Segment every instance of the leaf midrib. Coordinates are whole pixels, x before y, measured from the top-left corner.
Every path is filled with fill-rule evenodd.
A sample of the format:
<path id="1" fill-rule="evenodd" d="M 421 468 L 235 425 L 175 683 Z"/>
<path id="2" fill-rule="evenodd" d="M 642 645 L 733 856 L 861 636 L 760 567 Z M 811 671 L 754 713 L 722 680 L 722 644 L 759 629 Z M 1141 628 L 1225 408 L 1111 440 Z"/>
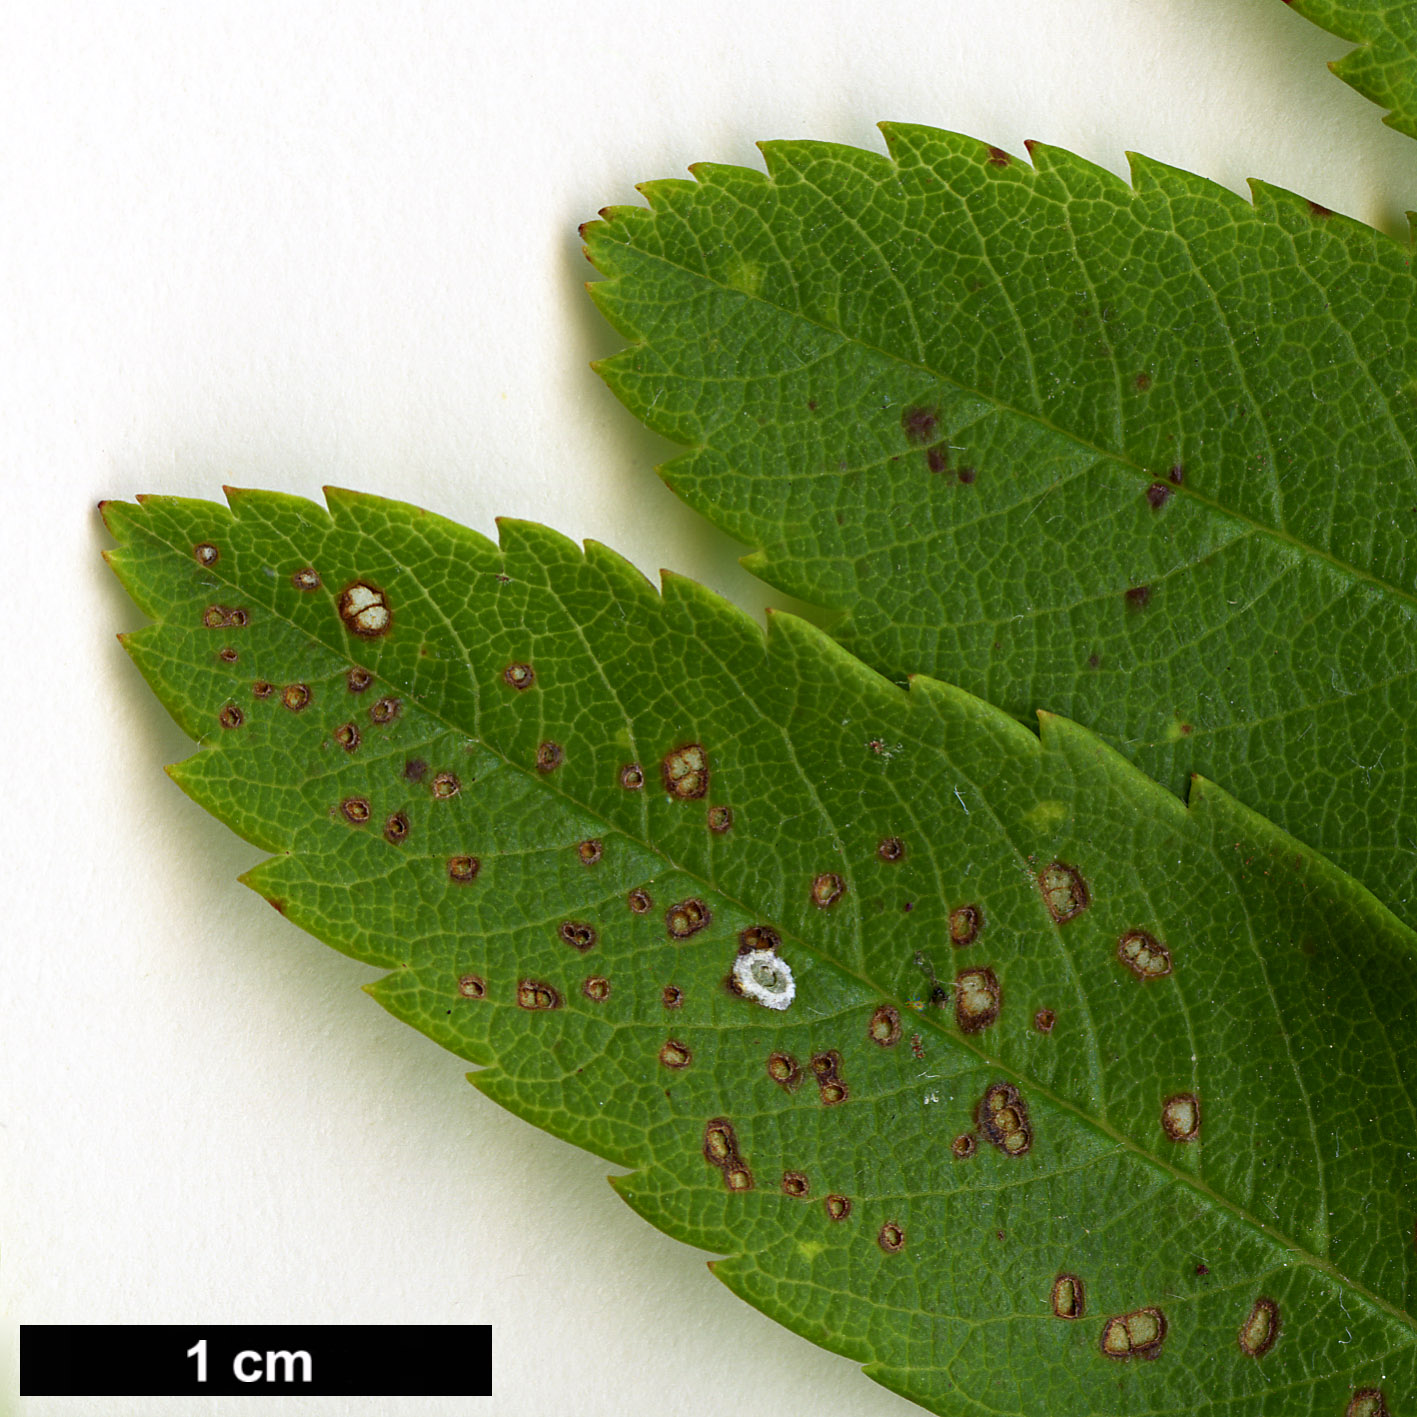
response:
<path id="1" fill-rule="evenodd" d="M 1025 1086 L 1121 1148 L 1207 1199 L 1224 1212 L 1372 1304 L 1417 1335 L 1417 1318 L 1340 1270 L 1333 1262 L 1313 1253 L 1281 1231 L 1261 1221 L 1242 1206 L 1219 1193 L 1199 1177 L 1144 1149 L 1139 1143 L 1025 1073 L 1000 1061 L 970 1039 L 952 1033 L 927 1012 L 911 1013 L 948 1045 L 970 1052 L 989 1067 Z M 633 836 L 594 807 L 576 799 L 487 741 L 477 726 L 473 732 L 430 707 L 416 693 L 373 670 L 373 677 L 392 691 L 408 695 L 427 716 L 451 732 L 474 740 L 508 767 L 602 823 L 609 833 L 622 835 L 665 863 L 665 868 L 689 878 L 753 916 L 760 912 L 698 872 L 669 858 L 664 849 L 641 836 Z M 783 936 L 812 956 L 901 1008 L 909 1008 L 909 1003 L 784 926 Z M 338 658 L 349 660 L 347 640 L 334 644 L 323 631 L 313 635 L 273 604 L 267 604 L 267 612 L 297 634 L 316 641 Z M 409 572 L 420 596 L 446 624 L 448 620 L 415 573 Z M 215 567 L 206 572 L 243 595 L 250 590 Z M 149 527 L 147 532 L 180 556 L 188 549 Z M 342 531 L 335 517 L 326 510 L 327 526 L 338 535 Z M 882 679 L 887 689 L 908 696 L 910 691 Z M 561 604 L 559 595 L 549 583 L 544 588 Z M 651 591 L 662 607 L 662 594 L 651 586 Z M 480 694 L 477 690 L 475 710 L 480 718 Z M 240 512 L 232 508 L 233 520 L 241 520 Z M 504 557 L 501 545 L 489 542 Z M 1169 805 L 1176 801 L 1165 792 Z M 368 535 L 356 529 L 354 536 Z"/>
<path id="2" fill-rule="evenodd" d="M 704 284 L 708 288 L 735 295 L 899 365 L 915 371 L 988 404 L 1001 413 L 1028 421 L 1104 461 L 1150 484 L 1164 475 L 1146 469 L 1129 455 L 1112 450 L 1059 425 L 1038 411 L 1018 407 L 992 392 L 975 387 L 961 379 L 806 314 L 731 285 L 663 256 L 607 234 L 606 239 L 638 256 Z M 1195 490 L 1192 486 L 1167 482 L 1167 490 L 1176 496 L 1187 497 L 1221 517 L 1229 518 L 1250 530 L 1324 563 L 1356 582 L 1368 584 L 1417 611 L 1417 592 L 1405 589 L 1322 548 L 1312 545 L 1288 530 L 1270 525 Z M 654 348 L 652 339 L 641 338 L 625 351 Z M 680 444 L 691 452 L 706 451 L 710 442 Z M 592 364 L 598 371 L 613 362 L 616 356 Z M 625 277 L 613 273 L 605 278 L 613 286 Z M 614 228 L 611 220 L 601 219 L 607 233 Z"/>

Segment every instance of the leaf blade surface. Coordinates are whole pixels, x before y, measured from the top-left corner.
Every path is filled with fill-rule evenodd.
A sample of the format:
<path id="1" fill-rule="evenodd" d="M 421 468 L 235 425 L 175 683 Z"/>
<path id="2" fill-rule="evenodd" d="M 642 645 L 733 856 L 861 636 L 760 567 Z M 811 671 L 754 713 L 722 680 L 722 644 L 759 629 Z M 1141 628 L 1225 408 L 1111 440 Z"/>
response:
<path id="1" fill-rule="evenodd" d="M 1382 121 L 1410 136 L 1417 137 L 1417 18 L 1411 6 L 1389 0 L 1285 0 L 1294 10 L 1328 31 L 1359 46 L 1329 66 L 1333 72 L 1369 100 L 1388 110 Z"/>
<path id="2" fill-rule="evenodd" d="M 693 584 L 670 577 L 662 596 L 604 548 L 578 549 L 539 527 L 504 523 L 500 547 L 417 509 L 336 492 L 327 511 L 296 499 L 241 492 L 230 508 L 164 499 L 107 508 L 117 572 L 155 622 L 125 641 L 143 674 L 200 750 L 173 772 L 187 793 L 273 855 L 245 878 L 304 929 L 390 972 L 370 990 L 385 1007 L 484 1069 L 476 1084 L 511 1111 L 634 1170 L 616 1189 L 667 1233 L 728 1256 L 715 1270 L 740 1295 L 797 1330 L 866 1364 L 876 1379 L 938 1411 L 1133 1411 L 1342 1412 L 1354 1389 L 1382 1384 L 1391 1402 L 1414 1394 L 1412 1030 L 1417 974 L 1412 936 L 1347 877 L 1210 787 L 1184 807 L 1075 725 L 1045 717 L 1042 741 L 985 702 L 924 679 L 902 693 L 791 617 L 776 617 L 769 636 Z M 749 941 L 789 963 L 797 995 L 780 1011 L 732 993 L 724 981 Z M 1167 1325 L 1156 1361 L 1103 1355 L 1110 1320 L 1157 1308 Z M 1271 1352 L 1247 1357 L 1235 1336 L 1260 1297 L 1276 1303 L 1284 1325 Z M 348 591 L 362 585 L 388 614 L 378 635 L 350 633 Z M 1195 1097 L 1200 1135 L 1179 1142 L 1166 1134 L 1166 1102 Z M 1143 980 L 1118 952 L 1142 931 L 1168 967 Z M 1083 1281 L 1085 1313 L 1070 1323 L 1051 1312 L 1059 1274 Z M 957 1160 L 951 1141 L 974 1133 L 974 1154 Z"/>
<path id="3" fill-rule="evenodd" d="M 1410 917 L 1414 885 L 1413 637 L 1417 419 L 1410 248 L 1277 189 L 1256 183 L 1254 205 L 1199 178 L 1133 157 L 1131 185 L 1063 151 L 1031 145 L 1032 166 L 974 140 L 926 128 L 884 124 L 890 157 L 810 141 L 763 144 L 769 174 L 700 164 L 695 181 L 646 184 L 650 209 L 615 208 L 585 230 L 597 304 L 633 346 L 599 366 L 611 389 L 653 429 L 690 448 L 661 471 L 683 499 L 758 550 L 746 563 L 776 586 L 845 614 L 833 631 L 857 655 L 892 677 L 923 671 L 959 684 L 1026 720 L 1039 705 L 1087 723 L 1173 791 L 1198 770 L 1335 860 Z"/>

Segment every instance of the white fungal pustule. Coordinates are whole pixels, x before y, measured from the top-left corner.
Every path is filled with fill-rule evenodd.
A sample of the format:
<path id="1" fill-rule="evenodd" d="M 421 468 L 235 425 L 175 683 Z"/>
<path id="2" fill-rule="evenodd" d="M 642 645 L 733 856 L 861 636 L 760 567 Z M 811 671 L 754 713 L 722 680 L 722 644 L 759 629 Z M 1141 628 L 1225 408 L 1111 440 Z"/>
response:
<path id="1" fill-rule="evenodd" d="M 742 994 L 769 1008 L 780 1010 L 790 1007 L 795 994 L 795 984 L 791 970 L 786 962 L 771 950 L 753 950 L 738 954 L 733 967 L 733 976 Z"/>

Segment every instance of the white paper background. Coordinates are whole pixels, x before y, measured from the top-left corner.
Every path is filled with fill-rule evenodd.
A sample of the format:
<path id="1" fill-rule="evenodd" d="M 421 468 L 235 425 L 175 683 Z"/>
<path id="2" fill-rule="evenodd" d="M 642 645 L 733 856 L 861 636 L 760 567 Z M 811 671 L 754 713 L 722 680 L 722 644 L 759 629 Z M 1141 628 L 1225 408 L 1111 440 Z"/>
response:
<path id="1" fill-rule="evenodd" d="M 1345 49 L 1273 0 L 886 0 L 846 3 L 340 4 L 15 5 L 0 22 L 0 561 L 3 932 L 0 1004 L 0 1310 L 9 1325 L 0 1376 L 0 1408 L 39 1417 L 228 1413 L 240 1400 L 17 1400 L 15 1325 L 25 1322 L 486 1321 L 496 1325 L 495 1399 L 268 1401 L 265 1413 L 574 1414 L 896 1417 L 917 1410 L 749 1309 L 711 1279 L 702 1256 L 643 1225 L 603 1183 L 606 1165 L 513 1119 L 467 1087 L 457 1061 L 380 1011 L 356 986 L 372 975 L 289 926 L 233 879 L 256 855 L 188 802 L 160 771 L 188 751 L 113 640 L 141 620 L 103 567 L 95 501 L 152 491 L 216 497 L 223 482 L 316 494 L 325 481 L 406 498 L 490 531 L 495 514 L 527 516 L 618 547 L 649 572 L 671 565 L 757 611 L 770 596 L 735 565 L 740 550 L 678 505 L 651 472 L 670 451 L 617 406 L 586 365 L 618 344 L 585 299 L 577 223 L 696 159 L 756 163 L 755 138 L 805 136 L 878 147 L 877 118 L 961 128 L 1017 152 L 1036 136 L 1121 171 L 1129 147 L 1238 186 L 1255 174 L 1394 231 L 1417 198 L 1417 149 L 1322 68 Z"/>

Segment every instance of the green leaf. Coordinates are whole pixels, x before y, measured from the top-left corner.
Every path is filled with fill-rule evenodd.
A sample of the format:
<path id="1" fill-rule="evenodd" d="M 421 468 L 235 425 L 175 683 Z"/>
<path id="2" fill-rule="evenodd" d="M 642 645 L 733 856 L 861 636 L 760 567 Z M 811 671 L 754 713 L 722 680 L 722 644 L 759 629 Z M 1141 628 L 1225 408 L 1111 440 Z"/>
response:
<path id="1" fill-rule="evenodd" d="M 1354 1395 L 1382 1391 L 1395 1417 L 1417 1404 L 1414 1105 L 1415 937 L 1348 877 L 1214 788 L 1199 783 L 1185 806 L 1080 727 L 1044 715 L 1041 739 L 987 703 L 923 677 L 902 691 L 800 620 L 776 616 L 767 635 L 719 599 L 676 577 L 659 593 L 604 547 L 580 550 L 537 525 L 503 523 L 500 547 L 414 507 L 338 492 L 325 508 L 274 493 L 230 493 L 231 507 L 166 498 L 106 506 L 116 572 L 154 623 L 124 639 L 136 664 L 199 751 L 171 771 L 195 800 L 272 855 L 244 878 L 295 923 L 387 974 L 369 990 L 383 1006 L 474 1064 L 479 1090 L 534 1123 L 633 1170 L 613 1183 L 631 1207 L 671 1235 L 723 1255 L 715 1274 L 771 1317 L 864 1364 L 875 1379 L 940 1413 L 1376 1412 Z M 794 984 L 787 1007 L 767 1007 L 725 982 L 756 962 L 759 991 Z"/>
<path id="2" fill-rule="evenodd" d="M 811 141 L 763 144 L 768 173 L 701 164 L 690 181 L 646 184 L 649 209 L 615 208 L 585 229 L 589 256 L 608 278 L 590 287 L 601 310 L 634 345 L 598 367 L 615 393 L 652 428 L 691 450 L 661 470 L 670 487 L 727 531 L 761 550 L 745 562 L 779 589 L 846 613 L 834 631 L 856 655 L 895 678 L 917 670 L 950 680 L 1026 719 L 1039 705 L 1086 723 L 1173 791 L 1199 770 L 1355 874 L 1406 919 L 1417 918 L 1417 712 L 1417 565 L 1410 540 L 1417 509 L 1417 340 L 1410 248 L 1276 188 L 1255 184 L 1253 205 L 1205 180 L 1133 157 L 1131 185 L 1061 150 L 1032 146 L 1032 166 L 969 138 L 920 127 L 884 125 L 890 157 Z"/>
<path id="3" fill-rule="evenodd" d="M 1409 135 L 1417 138 L 1417 8 L 1403 0 L 1285 0 L 1294 10 L 1328 31 L 1360 46 L 1329 66 L 1334 73 L 1371 101 L 1389 110 L 1383 121 Z"/>

